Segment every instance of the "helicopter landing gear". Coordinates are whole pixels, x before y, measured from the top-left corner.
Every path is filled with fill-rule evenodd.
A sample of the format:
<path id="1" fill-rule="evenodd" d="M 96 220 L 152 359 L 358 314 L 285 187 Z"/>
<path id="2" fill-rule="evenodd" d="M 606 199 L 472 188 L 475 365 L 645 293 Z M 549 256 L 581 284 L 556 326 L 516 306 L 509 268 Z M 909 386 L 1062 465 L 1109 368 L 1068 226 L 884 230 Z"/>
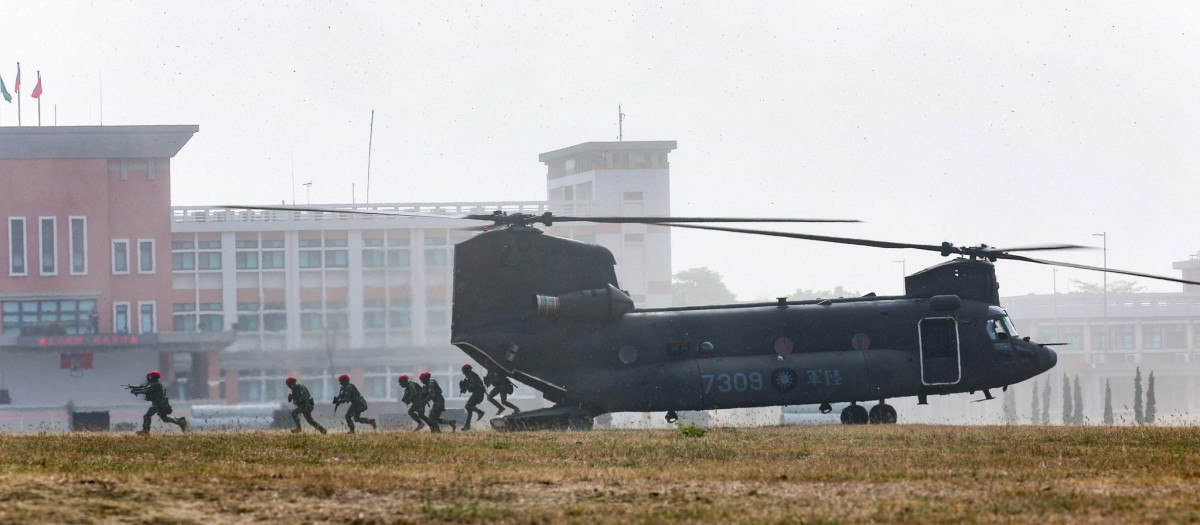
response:
<path id="1" fill-rule="evenodd" d="M 818 408 L 821 414 L 828 414 L 833 411 L 832 410 L 832 406 L 828 403 L 822 403 Z"/>
<path id="2" fill-rule="evenodd" d="M 490 422 L 493 429 L 499 431 L 571 430 L 588 431 L 593 429 L 594 420 L 592 412 L 582 407 L 560 406 L 529 411 L 523 411 L 518 414 L 494 418 Z"/>
<path id="3" fill-rule="evenodd" d="M 673 424 L 679 420 L 677 413 L 673 410 L 669 410 L 665 415 L 666 423 Z"/>
<path id="4" fill-rule="evenodd" d="M 854 402 L 852 404 L 844 409 L 841 414 L 841 423 L 845 425 L 868 424 L 868 414 L 867 409 Z"/>
<path id="5" fill-rule="evenodd" d="M 892 406 L 885 403 L 881 399 L 880 403 L 871 408 L 868 415 L 868 420 L 870 424 L 896 424 L 898 416 L 897 412 Z"/>

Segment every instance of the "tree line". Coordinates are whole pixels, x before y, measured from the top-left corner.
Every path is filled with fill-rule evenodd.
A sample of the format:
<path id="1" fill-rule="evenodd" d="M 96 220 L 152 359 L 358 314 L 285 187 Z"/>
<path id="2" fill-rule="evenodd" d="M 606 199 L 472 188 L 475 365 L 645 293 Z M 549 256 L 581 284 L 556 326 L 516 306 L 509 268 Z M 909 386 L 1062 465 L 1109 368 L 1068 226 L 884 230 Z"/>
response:
<path id="1" fill-rule="evenodd" d="M 1061 384 L 1062 392 L 1062 404 L 1061 421 L 1063 425 L 1084 425 L 1084 402 L 1080 380 L 1077 373 L 1073 379 L 1064 373 Z M 1149 373 L 1148 383 L 1143 396 L 1142 375 L 1138 366 L 1134 378 L 1133 415 L 1137 425 L 1154 424 L 1157 414 L 1156 405 L 1154 372 Z M 1051 395 L 1053 388 L 1052 377 L 1048 374 L 1042 382 L 1035 378 L 1032 385 L 1031 408 L 1031 420 L 1033 425 L 1047 425 L 1053 423 L 1050 414 Z M 1008 389 L 1004 396 L 1002 411 L 1004 421 L 1008 424 L 1017 424 L 1018 418 L 1014 389 Z M 1111 425 L 1115 423 L 1113 409 L 1112 393 L 1110 381 L 1106 378 L 1104 396 L 1103 425 Z"/>

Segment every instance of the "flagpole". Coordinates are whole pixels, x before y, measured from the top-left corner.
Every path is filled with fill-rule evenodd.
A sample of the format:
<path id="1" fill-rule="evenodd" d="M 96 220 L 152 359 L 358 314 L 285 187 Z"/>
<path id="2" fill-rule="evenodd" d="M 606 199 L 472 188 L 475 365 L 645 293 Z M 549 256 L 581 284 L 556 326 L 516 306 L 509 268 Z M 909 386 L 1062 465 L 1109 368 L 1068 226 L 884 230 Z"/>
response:
<path id="1" fill-rule="evenodd" d="M 41 98 L 39 92 L 38 101 L 38 126 L 41 127 Z M 41 84 L 40 74 L 40 70 L 37 71 L 38 82 L 37 87 L 40 88 Z"/>
<path id="2" fill-rule="evenodd" d="M 21 98 L 20 95 L 20 64 L 21 63 L 17 62 L 17 73 L 15 87 L 18 103 L 18 126 L 22 126 Z"/>

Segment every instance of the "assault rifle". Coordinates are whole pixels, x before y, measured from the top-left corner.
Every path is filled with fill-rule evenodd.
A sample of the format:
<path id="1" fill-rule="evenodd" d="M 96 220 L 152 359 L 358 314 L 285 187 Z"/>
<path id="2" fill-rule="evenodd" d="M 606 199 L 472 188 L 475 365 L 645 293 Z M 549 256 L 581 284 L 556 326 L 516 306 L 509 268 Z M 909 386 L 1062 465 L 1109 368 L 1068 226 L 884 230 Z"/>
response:
<path id="1" fill-rule="evenodd" d="M 125 388 L 133 395 L 135 396 L 144 394 L 144 385 L 131 385 L 127 384 L 125 385 L 121 385 Z"/>
<path id="2" fill-rule="evenodd" d="M 333 401 L 335 407 L 334 412 L 335 416 L 340 405 L 344 403 L 345 401 L 338 399 L 340 398 L 335 398 Z"/>

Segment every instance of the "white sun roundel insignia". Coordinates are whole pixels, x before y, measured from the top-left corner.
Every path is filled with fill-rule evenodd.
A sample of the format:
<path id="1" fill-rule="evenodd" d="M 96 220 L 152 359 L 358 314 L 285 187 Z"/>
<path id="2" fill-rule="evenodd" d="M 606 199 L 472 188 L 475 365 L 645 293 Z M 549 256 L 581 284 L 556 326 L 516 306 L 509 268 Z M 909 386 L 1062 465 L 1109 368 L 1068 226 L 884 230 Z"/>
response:
<path id="1" fill-rule="evenodd" d="M 783 392 L 789 392 L 795 389 L 799 381 L 799 375 L 794 371 L 787 368 L 779 368 L 772 372 L 771 377 L 772 386 L 778 391 Z"/>

